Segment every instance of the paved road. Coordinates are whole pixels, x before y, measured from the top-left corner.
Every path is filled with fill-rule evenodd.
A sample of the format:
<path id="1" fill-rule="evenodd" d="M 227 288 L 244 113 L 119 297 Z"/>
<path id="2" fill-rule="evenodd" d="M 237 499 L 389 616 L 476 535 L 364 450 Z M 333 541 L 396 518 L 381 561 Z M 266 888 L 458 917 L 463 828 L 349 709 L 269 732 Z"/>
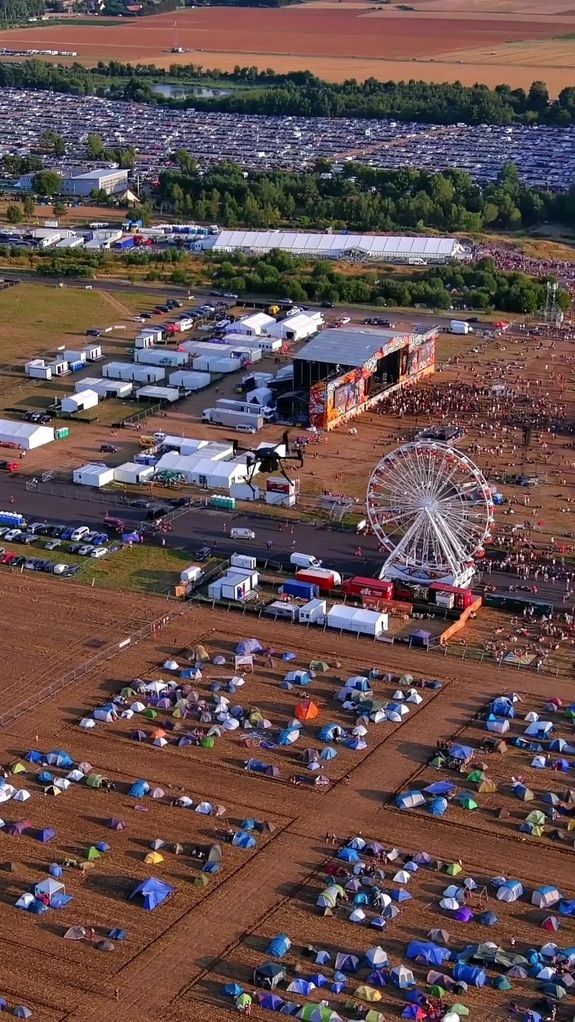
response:
<path id="1" fill-rule="evenodd" d="M 315 528 L 312 524 L 298 523 L 284 524 L 281 531 L 277 522 L 251 513 L 231 514 L 207 508 L 192 508 L 174 519 L 171 532 L 165 536 L 167 547 L 189 549 L 191 560 L 196 549 L 207 544 L 225 557 L 237 552 L 250 553 L 259 558 L 288 563 L 294 542 L 296 551 L 313 554 L 342 574 L 357 574 L 376 577 L 383 562 L 374 537 L 358 537 L 354 534 L 326 528 Z M 19 511 L 31 521 L 47 519 L 54 523 L 103 525 L 104 512 L 120 517 L 135 528 L 146 513 L 125 503 L 102 503 L 100 494 L 92 499 L 81 487 L 70 485 L 57 487 L 64 492 L 59 496 L 35 490 L 25 490 L 25 478 L 0 479 L 0 507 Z M 537 597 L 519 589 L 515 590 L 517 595 L 563 606 L 564 582 L 519 583 L 515 575 L 495 571 L 484 579 L 501 594 L 507 593 L 510 585 L 537 584 Z M 251 528 L 256 534 L 255 541 L 232 541 L 229 536 L 229 529 L 233 526 Z M 362 552 L 361 557 L 355 554 L 359 542 Z M 14 496 L 14 505 L 10 504 L 9 497 Z M 159 543 L 158 539 L 147 541 Z"/>

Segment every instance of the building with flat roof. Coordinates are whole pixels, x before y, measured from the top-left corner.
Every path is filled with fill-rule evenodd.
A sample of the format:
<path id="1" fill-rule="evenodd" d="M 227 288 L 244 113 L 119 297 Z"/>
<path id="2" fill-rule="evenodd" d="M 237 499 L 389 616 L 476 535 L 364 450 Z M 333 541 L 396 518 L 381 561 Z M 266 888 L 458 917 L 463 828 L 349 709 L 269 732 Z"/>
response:
<path id="1" fill-rule="evenodd" d="M 241 251 L 247 254 L 262 255 L 276 249 L 289 252 L 295 256 L 364 262 L 372 260 L 419 265 L 431 263 L 442 263 L 465 257 L 465 248 L 457 238 L 392 236 L 361 234 L 331 234 L 288 232 L 279 230 L 261 231 L 223 230 L 214 238 L 203 239 L 197 246 L 221 253 Z"/>
<path id="2" fill-rule="evenodd" d="M 299 407 L 309 407 L 309 422 L 319 429 L 330 430 L 377 405 L 394 390 L 411 383 L 434 371 L 437 329 L 422 330 L 414 327 L 412 332 L 404 333 L 392 330 L 369 329 L 327 329 L 314 338 L 295 355 L 293 363 L 294 371 L 293 392 L 288 396 L 293 402 L 293 394 L 299 394 Z M 278 396 L 278 411 L 281 404 L 282 399 Z"/>

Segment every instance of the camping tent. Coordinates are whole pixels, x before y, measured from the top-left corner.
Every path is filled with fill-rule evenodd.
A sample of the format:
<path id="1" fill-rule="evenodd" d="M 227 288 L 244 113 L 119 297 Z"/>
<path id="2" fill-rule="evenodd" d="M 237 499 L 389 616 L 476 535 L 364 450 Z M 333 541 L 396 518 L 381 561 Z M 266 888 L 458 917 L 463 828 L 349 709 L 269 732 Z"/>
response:
<path id="1" fill-rule="evenodd" d="M 152 911 L 160 905 L 174 892 L 175 888 L 156 878 L 150 878 L 137 886 L 132 892 L 129 897 L 130 899 L 137 898 L 142 898 L 143 906 L 145 910 Z"/>

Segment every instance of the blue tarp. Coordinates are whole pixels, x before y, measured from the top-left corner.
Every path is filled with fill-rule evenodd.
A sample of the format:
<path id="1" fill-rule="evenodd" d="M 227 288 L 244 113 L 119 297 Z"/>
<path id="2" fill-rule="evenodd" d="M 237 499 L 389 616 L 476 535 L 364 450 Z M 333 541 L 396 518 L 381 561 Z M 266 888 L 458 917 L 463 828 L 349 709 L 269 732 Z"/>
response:
<path id="1" fill-rule="evenodd" d="M 150 878 L 138 885 L 130 895 L 130 899 L 141 897 L 143 901 L 143 908 L 149 911 L 153 910 L 160 905 L 174 892 L 175 888 L 156 878 Z"/>
<path id="2" fill-rule="evenodd" d="M 448 803 L 446 799 L 442 797 L 436 797 L 431 801 L 427 807 L 427 812 L 434 816 L 443 816 L 447 810 L 448 806 Z"/>
<path id="3" fill-rule="evenodd" d="M 484 970 L 480 968 L 459 961 L 455 966 L 453 973 L 453 978 L 457 981 L 463 981 L 470 985 L 477 987 L 483 987 L 486 982 L 486 975 Z"/>

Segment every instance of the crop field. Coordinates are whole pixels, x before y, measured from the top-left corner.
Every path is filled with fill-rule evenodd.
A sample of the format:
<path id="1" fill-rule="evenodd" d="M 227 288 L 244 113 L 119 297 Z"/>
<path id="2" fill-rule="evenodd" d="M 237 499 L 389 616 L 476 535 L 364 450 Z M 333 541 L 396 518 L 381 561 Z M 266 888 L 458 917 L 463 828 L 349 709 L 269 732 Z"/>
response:
<path id="1" fill-rule="evenodd" d="M 541 75 L 541 68 L 550 68 L 546 79 L 553 92 L 570 83 L 571 56 L 569 48 L 559 43 L 558 63 L 553 63 L 554 44 L 546 41 L 571 34 L 575 28 L 575 9 L 552 0 L 548 5 L 516 4 L 511 0 L 490 3 L 488 19 L 483 4 L 462 5 L 461 0 L 421 0 L 406 12 L 390 6 L 371 9 L 359 3 L 333 4 L 321 0 L 301 7 L 257 10 L 202 8 L 171 14 L 113 25 L 89 25 L 73 24 L 0 32 L 0 46 L 20 48 L 51 48 L 75 50 L 81 63 L 115 59 L 166 66 L 172 63 L 192 63 L 229 70 L 238 64 L 285 71 L 305 68 L 332 80 L 373 76 L 383 80 L 413 78 L 435 81 L 459 80 L 469 84 L 479 79 L 493 85 L 507 80 L 511 85 L 528 85 Z M 175 22 L 178 30 L 178 45 L 186 52 L 172 54 Z M 517 47 L 518 59 L 505 60 L 508 47 Z M 544 41 L 540 51 L 537 41 Z"/>
<path id="2" fill-rule="evenodd" d="M 46 699 L 39 697 L 43 682 L 25 653 L 38 624 L 36 581 L 9 576 L 3 584 L 3 600 L 15 604 L 22 627 L 10 649 L 29 669 L 21 687 L 39 694 L 38 704 L 0 733 L 2 763 L 23 762 L 27 773 L 11 774 L 9 781 L 32 795 L 23 807 L 11 800 L 1 810 L 7 827 L 26 816 L 30 826 L 20 838 L 2 831 L 3 855 L 12 868 L 0 872 L 0 925 L 5 936 L 2 993 L 9 1003 L 29 1006 L 38 1022 L 82 1022 L 165 1019 L 169 1022 L 199 1022 L 237 1017 L 231 1000 L 222 995 L 222 984 L 236 981 L 251 992 L 253 968 L 265 961 L 269 938 L 284 931 L 294 943 L 285 960 L 288 976 L 275 993 L 296 1001 L 284 988 L 290 980 L 314 972 L 332 973 L 334 960 L 320 970 L 303 955 L 305 946 L 359 954 L 379 942 L 395 965 L 405 960 L 406 942 L 423 938 L 431 927 L 447 927 L 451 948 L 487 937 L 477 920 L 463 925 L 437 906 L 445 886 L 453 882 L 444 866 L 459 859 L 479 888 L 468 903 L 474 913 L 495 909 L 499 922 L 487 934 L 506 949 L 513 934 L 518 953 L 547 939 L 540 926 L 545 913 L 530 906 L 526 897 L 510 905 L 495 900 L 490 878 L 502 872 L 522 880 L 528 894 L 548 877 L 572 898 L 572 851 L 517 832 L 517 821 L 492 827 L 489 844 L 478 846 L 480 815 L 488 827 L 495 807 L 480 794 L 481 809 L 471 814 L 451 805 L 444 820 L 394 807 L 396 793 L 439 779 L 467 784 L 451 770 L 429 772 L 425 765 L 439 739 L 453 738 L 477 748 L 486 735 L 472 718 L 488 701 L 516 684 L 516 676 L 504 668 L 487 676 L 478 664 L 461 669 L 438 656 L 261 621 L 247 627 L 244 618 L 188 607 L 155 635 L 121 651 L 94 673 Z M 206 711 L 228 690 L 236 644 L 251 633 L 273 653 L 260 653 L 231 700 L 270 721 L 262 746 L 262 728 L 225 730 L 192 711 L 186 719 L 156 702 L 156 716 L 137 710 L 131 716 L 84 731 L 77 722 L 136 680 L 170 682 L 166 657 L 188 665 L 193 651 L 210 659 L 185 689 L 190 707 L 200 698 Z M 382 862 L 388 890 L 407 853 L 424 849 L 434 860 L 411 877 L 408 899 L 383 933 L 364 925 L 348 921 L 353 904 L 342 902 L 330 917 L 315 906 L 325 872 L 341 844 L 358 834 L 399 851 L 398 861 Z M 378 701 L 389 701 L 398 683 L 407 695 L 408 669 L 422 698 L 400 725 L 368 723 L 364 749 L 331 742 L 338 755 L 315 774 L 305 766 L 304 749 L 325 749 L 318 729 L 336 723 L 349 729 L 355 719 L 335 698 L 342 680 L 375 668 L 380 674 L 372 683 Z M 30 751 L 64 750 L 84 771 L 110 778 L 111 792 L 74 782 L 58 797 L 42 796 L 41 767 L 23 758 Z M 69 860 L 61 879 L 73 900 L 64 908 L 35 915 L 15 908 L 15 900 L 48 875 L 47 864 Z M 91 607 L 102 638 L 110 638 L 116 622 L 162 616 L 165 602 L 134 598 L 131 610 L 111 592 Z M 491 986 L 460 995 L 478 1021 L 500 1015 L 508 996 Z M 305 723 L 296 745 L 276 747 L 278 728 L 286 726 L 302 696 L 316 705 L 319 714 Z M 153 876 L 175 888 L 169 898 L 151 913 L 129 897 L 137 884 Z M 523 678 L 514 735 L 527 708 L 541 710 L 550 683 L 533 675 Z M 280 687 L 287 670 L 306 670 L 316 658 L 326 663 L 305 689 Z M 512 756 L 490 757 L 486 768 L 504 789 L 512 769 L 527 769 Z M 349 978 L 342 994 L 327 997 L 344 1018 L 355 1017 L 343 1007 L 365 976 Z M 384 993 L 386 1018 L 400 1018 L 406 994 L 391 987 Z M 250 848 L 228 843 L 250 817 L 256 824 Z M 279 768 L 279 777 L 244 770 L 245 760 L 255 757 Z M 216 845 L 221 853 L 220 870 L 206 874 L 201 856 Z M 534 1002 L 534 982 L 515 983 L 514 995 L 525 1006 Z M 213 733 L 213 748 L 180 742 L 183 735 Z M 128 792 L 137 779 L 149 781 L 153 795 L 135 798 Z M 556 788 L 557 776 L 546 770 L 533 787 Z M 573 944 L 573 924 L 564 918 L 560 945 Z M 126 931 L 126 939 L 100 945 L 115 926 Z M 47 846 L 35 838 L 46 826 L 57 832 Z M 552 695 L 569 701 L 569 685 L 557 682 Z M 82 940 L 63 939 L 71 925 L 84 928 Z M 47 766 L 54 779 L 65 778 L 69 767 Z M 428 970 L 411 962 L 422 989 Z M 316 1003 L 325 992 L 314 991 L 300 1003 Z M 72 618 L 72 605 L 60 602 L 59 614 Z M 171 804 L 185 796 L 192 798 L 192 809 Z M 264 1022 L 270 1012 L 256 1007 L 253 1015 Z M 337 847 L 325 845 L 327 832 L 336 834 Z M 441 686 L 418 685 L 427 678 L 440 678 Z M 157 861 L 145 863 L 155 841 Z M 118 819 L 126 828 L 111 830 L 109 820 Z M 123 712 L 138 697 L 127 692 Z M 213 814 L 193 811 L 206 801 Z M 153 745 L 159 728 L 168 742 Z M 296 659 L 284 662 L 280 655 L 289 649 Z M 105 842 L 99 857 L 87 849 Z M 516 805 L 529 812 L 540 801 Z M 303 778 L 298 787 L 288 782 L 293 774 Z M 131 738 L 135 727 L 144 733 L 141 741 Z M 42 630 L 58 627 L 47 617 Z"/>

